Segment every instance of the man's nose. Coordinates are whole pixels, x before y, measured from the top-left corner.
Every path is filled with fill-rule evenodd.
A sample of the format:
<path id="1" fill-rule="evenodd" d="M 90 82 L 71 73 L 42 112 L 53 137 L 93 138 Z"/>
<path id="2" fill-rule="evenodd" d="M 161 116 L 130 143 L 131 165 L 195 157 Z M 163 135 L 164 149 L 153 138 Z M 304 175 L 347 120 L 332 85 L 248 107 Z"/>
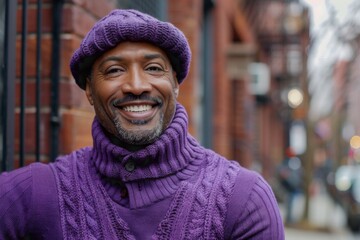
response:
<path id="1" fill-rule="evenodd" d="M 146 73 L 145 75 L 139 68 L 134 67 L 129 70 L 129 74 L 128 74 L 126 83 L 123 85 L 123 89 L 124 93 L 131 93 L 135 95 L 140 95 L 145 92 L 149 92 L 151 89 L 151 85 L 146 77 Z"/>

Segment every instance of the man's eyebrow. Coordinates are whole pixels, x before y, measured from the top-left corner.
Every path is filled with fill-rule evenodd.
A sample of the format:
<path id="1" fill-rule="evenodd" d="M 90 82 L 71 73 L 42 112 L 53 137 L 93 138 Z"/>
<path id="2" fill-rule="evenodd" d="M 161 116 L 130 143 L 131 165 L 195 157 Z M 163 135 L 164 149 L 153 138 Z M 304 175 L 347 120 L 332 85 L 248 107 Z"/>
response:
<path id="1" fill-rule="evenodd" d="M 147 59 L 153 59 L 160 58 L 164 60 L 165 62 L 166 60 L 166 59 L 163 54 L 155 53 L 149 53 L 151 54 L 146 54 L 143 56 Z"/>
<path id="2" fill-rule="evenodd" d="M 124 58 L 120 56 L 108 56 L 110 57 L 106 57 L 104 60 L 103 59 L 99 65 L 100 69 L 106 62 L 111 61 L 120 61 L 124 60 Z"/>

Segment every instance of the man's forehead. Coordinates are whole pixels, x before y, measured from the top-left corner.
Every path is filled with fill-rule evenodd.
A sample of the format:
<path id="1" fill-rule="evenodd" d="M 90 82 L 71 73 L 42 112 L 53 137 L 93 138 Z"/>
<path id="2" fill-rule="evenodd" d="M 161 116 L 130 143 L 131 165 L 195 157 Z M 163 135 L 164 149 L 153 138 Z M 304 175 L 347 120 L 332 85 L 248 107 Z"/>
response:
<path id="1" fill-rule="evenodd" d="M 120 43 L 114 48 L 110 50 L 105 52 L 99 59 L 112 58 L 114 58 L 114 60 L 122 60 L 128 57 L 133 57 L 135 56 L 147 59 L 154 59 L 158 58 L 162 59 L 167 62 L 171 62 L 170 61 L 166 53 L 160 48 L 150 43 L 142 42 L 124 42 Z"/>

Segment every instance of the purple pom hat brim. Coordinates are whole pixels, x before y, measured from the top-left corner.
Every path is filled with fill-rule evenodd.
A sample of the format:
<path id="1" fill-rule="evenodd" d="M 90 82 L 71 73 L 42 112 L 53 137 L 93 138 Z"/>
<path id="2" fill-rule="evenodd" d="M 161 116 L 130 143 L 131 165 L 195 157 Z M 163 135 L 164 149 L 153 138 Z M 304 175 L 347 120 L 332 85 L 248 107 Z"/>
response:
<path id="1" fill-rule="evenodd" d="M 85 37 L 79 47 L 74 53 L 70 62 L 70 68 L 76 82 L 80 88 L 85 89 L 86 85 L 86 78 L 90 71 L 92 65 L 95 60 L 105 52 L 115 47 L 120 43 L 125 41 L 142 42 L 147 42 L 159 47 L 166 52 L 176 73 L 177 78 L 179 85 L 186 77 L 189 70 L 191 58 L 191 51 L 187 40 L 185 36 L 180 30 L 170 23 L 161 21 L 149 15 L 140 12 L 136 10 L 128 10 L 118 9 L 112 11 L 106 16 L 97 22 Z"/>

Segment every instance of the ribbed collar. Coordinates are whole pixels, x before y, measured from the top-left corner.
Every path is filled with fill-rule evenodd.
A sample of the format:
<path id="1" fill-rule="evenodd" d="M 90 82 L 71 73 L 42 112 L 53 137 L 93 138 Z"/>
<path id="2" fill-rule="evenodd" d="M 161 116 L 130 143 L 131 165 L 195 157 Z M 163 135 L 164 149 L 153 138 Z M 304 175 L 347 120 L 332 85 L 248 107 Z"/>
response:
<path id="1" fill-rule="evenodd" d="M 92 156 L 96 169 L 104 176 L 114 179 L 118 179 L 124 182 L 134 181 L 135 180 L 161 178 L 183 170 L 187 165 L 199 165 L 205 150 L 200 146 L 196 140 L 188 134 L 187 130 L 188 126 L 187 114 L 184 108 L 178 103 L 176 107 L 176 112 L 172 122 L 162 135 L 152 144 L 136 152 L 131 152 L 119 146 L 112 144 L 104 132 L 97 118 L 95 117 L 92 128 L 94 146 Z M 135 165 L 133 171 L 129 171 L 129 166 L 125 166 L 130 163 Z"/>

